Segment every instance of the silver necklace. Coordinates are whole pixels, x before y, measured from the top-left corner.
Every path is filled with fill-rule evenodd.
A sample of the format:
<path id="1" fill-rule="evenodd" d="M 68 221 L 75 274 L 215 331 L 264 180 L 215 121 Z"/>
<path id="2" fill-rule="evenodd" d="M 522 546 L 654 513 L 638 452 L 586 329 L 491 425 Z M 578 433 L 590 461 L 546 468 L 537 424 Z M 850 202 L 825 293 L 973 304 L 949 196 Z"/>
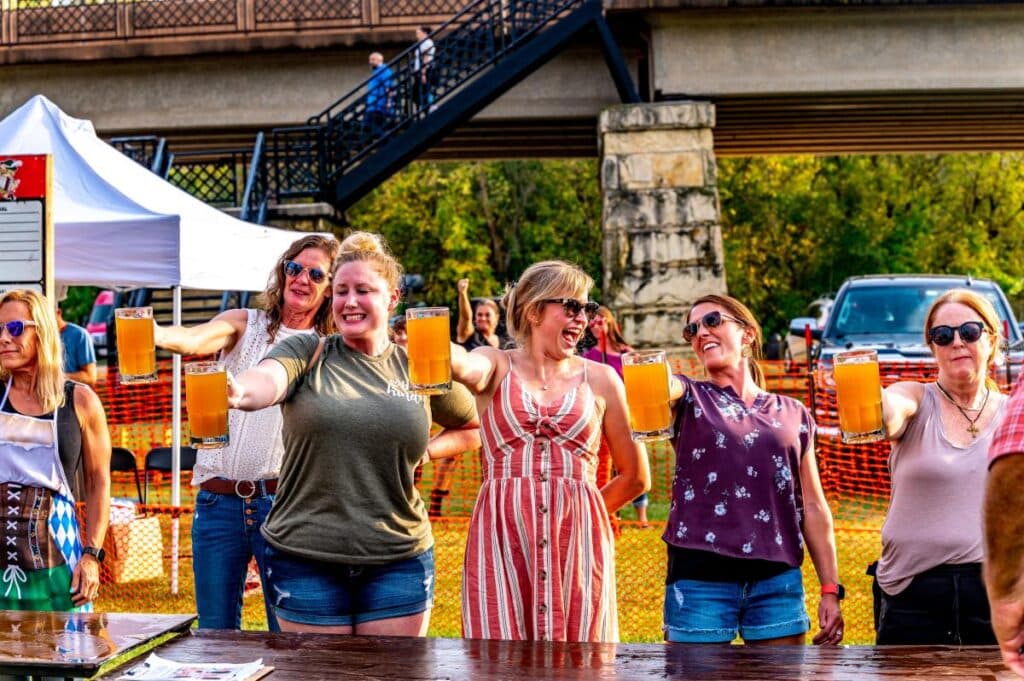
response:
<path id="1" fill-rule="evenodd" d="M 946 399 L 951 402 L 968 422 L 967 431 L 971 434 L 972 438 L 976 438 L 979 431 L 976 424 L 984 412 L 991 390 L 987 387 L 981 407 L 977 409 L 971 408 L 964 408 L 945 390 L 937 380 L 936 386 Z M 968 415 L 967 411 L 978 411 L 977 415 L 972 418 Z"/>

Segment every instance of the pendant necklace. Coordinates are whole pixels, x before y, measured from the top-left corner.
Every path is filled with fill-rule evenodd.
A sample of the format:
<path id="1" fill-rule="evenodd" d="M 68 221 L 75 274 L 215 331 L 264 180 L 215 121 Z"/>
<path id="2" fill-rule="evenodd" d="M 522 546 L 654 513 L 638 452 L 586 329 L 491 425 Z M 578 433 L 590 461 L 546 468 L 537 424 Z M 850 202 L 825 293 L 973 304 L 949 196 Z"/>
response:
<path id="1" fill-rule="evenodd" d="M 979 431 L 976 424 L 984 412 L 991 390 L 987 388 L 981 407 L 977 409 L 971 408 L 964 408 L 944 389 L 937 380 L 935 385 L 947 400 L 951 402 L 968 422 L 967 431 L 971 434 L 972 438 L 976 438 Z M 973 418 L 968 415 L 967 411 L 978 411 L 977 415 Z"/>

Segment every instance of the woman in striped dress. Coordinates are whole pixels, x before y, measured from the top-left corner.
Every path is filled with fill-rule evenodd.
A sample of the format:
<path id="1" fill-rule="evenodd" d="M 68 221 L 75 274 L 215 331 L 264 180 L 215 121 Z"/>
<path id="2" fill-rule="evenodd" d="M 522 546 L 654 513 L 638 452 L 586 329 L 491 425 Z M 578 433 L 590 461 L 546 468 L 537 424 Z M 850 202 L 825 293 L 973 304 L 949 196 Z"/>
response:
<path id="1" fill-rule="evenodd" d="M 649 488 L 649 473 L 645 449 L 631 440 L 623 384 L 612 368 L 576 356 L 575 349 L 597 305 L 586 300 L 594 281 L 577 267 L 557 260 L 533 264 L 505 297 L 509 328 L 518 345 L 514 351 L 481 346 L 470 353 L 453 345 L 453 376 L 476 393 L 483 447 L 484 480 L 472 516 L 464 566 L 462 599 L 463 633 L 466 638 L 527 640 L 616 641 L 618 636 L 615 595 L 614 546 L 608 515 Z M 594 483 L 601 433 L 607 438 L 618 474 L 599 490 Z"/>

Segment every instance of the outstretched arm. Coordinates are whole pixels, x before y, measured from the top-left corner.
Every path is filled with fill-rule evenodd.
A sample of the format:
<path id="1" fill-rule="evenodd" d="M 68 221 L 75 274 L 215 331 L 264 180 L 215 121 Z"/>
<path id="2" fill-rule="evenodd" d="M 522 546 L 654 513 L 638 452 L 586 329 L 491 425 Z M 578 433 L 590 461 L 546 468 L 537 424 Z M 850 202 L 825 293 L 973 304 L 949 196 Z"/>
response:
<path id="1" fill-rule="evenodd" d="M 646 448 L 642 443 L 633 441 L 630 427 L 623 383 L 612 368 L 592 361 L 589 367 L 592 386 L 597 394 L 604 399 L 606 407 L 603 424 L 603 433 L 608 443 L 616 474 L 601 490 L 608 512 L 612 513 L 650 489 L 650 471 Z"/>
<path id="2" fill-rule="evenodd" d="M 249 369 L 236 377 L 229 376 L 229 407 L 245 411 L 255 411 L 282 402 L 286 396 L 288 385 L 288 377 L 284 366 L 275 359 L 264 359 L 255 367 Z"/>
<path id="3" fill-rule="evenodd" d="M 221 313 L 209 321 L 192 327 L 174 326 L 162 327 L 155 324 L 155 344 L 159 347 L 182 355 L 207 355 L 223 350 L 229 352 L 245 332 L 248 315 L 245 309 L 233 309 Z"/>
<path id="4" fill-rule="evenodd" d="M 909 422 L 918 411 L 925 387 L 922 383 L 910 381 L 902 381 L 892 385 L 882 391 L 882 400 L 883 422 L 888 440 L 896 440 L 901 438 Z"/>

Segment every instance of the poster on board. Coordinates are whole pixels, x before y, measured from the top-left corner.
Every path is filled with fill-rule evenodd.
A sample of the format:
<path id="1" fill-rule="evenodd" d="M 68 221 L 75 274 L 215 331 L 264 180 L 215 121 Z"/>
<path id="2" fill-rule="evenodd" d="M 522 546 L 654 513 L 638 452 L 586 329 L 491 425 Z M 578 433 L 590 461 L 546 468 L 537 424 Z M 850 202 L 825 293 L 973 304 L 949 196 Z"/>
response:
<path id="1" fill-rule="evenodd" d="M 29 288 L 43 293 L 52 298 L 54 292 L 54 246 L 50 200 L 52 196 L 52 164 L 50 155 L 26 155 L 6 156 L 0 153 L 0 292 L 16 288 Z"/>

